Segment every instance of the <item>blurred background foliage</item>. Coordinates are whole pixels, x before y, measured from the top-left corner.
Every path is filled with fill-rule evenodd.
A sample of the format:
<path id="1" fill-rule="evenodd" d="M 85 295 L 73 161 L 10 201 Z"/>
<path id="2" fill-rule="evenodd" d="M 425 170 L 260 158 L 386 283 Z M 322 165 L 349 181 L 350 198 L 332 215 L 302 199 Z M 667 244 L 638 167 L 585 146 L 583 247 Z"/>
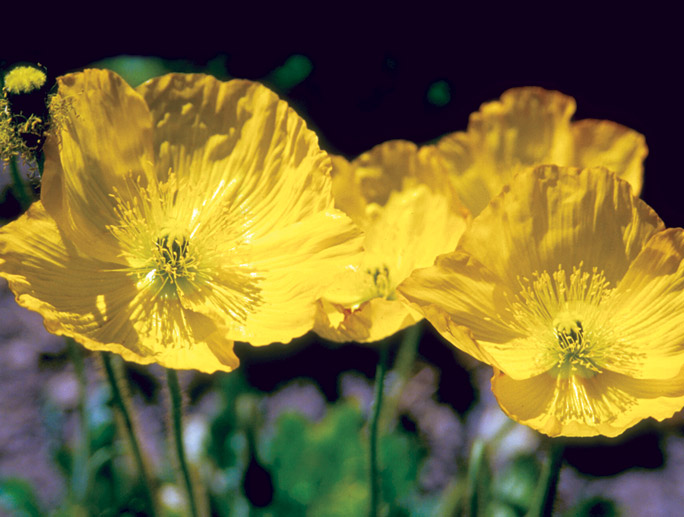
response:
<path id="1" fill-rule="evenodd" d="M 291 24 L 290 17 L 241 30 L 238 12 L 218 23 L 192 13 L 164 27 L 173 35 L 141 37 L 146 22 L 114 11 L 110 21 L 131 37 L 107 39 L 107 28 L 83 26 L 76 42 L 37 29 L 35 38 L 7 36 L 0 53 L 2 69 L 21 61 L 42 62 L 52 77 L 91 66 L 117 70 L 132 86 L 166 72 L 209 73 L 221 79 L 243 77 L 263 82 L 288 101 L 319 135 L 322 148 L 351 158 L 383 141 L 400 137 L 424 144 L 446 133 L 465 129 L 469 114 L 511 86 L 536 85 L 559 90 L 578 99 L 577 118 L 611 119 L 645 133 L 649 147 L 643 197 L 671 227 L 684 225 L 678 180 L 684 110 L 675 71 L 682 38 L 668 30 L 670 15 L 650 12 L 626 20 L 622 13 L 592 11 L 541 22 L 502 10 L 497 13 L 447 12 L 428 5 L 420 15 L 397 18 L 390 12 L 363 21 L 351 16 L 347 27 Z M 180 376 L 186 399 L 185 440 L 194 474 L 200 480 L 209 513 L 218 516 L 365 516 L 368 506 L 368 421 L 378 346 L 336 345 L 308 335 L 290 344 L 257 349 L 237 343 L 242 365 L 235 373 L 208 376 L 190 372 Z M 472 515 L 525 516 L 541 471 L 547 443 L 540 435 L 507 421 L 488 391 L 489 370 L 453 349 L 425 325 L 413 360 L 402 360 L 402 335 L 389 338 L 390 368 L 385 388 L 389 398 L 381 426 L 380 454 L 383 516 Z M 0 516 L 148 515 L 150 511 L 97 358 L 79 348 L 86 370 L 82 394 L 67 344 L 41 330 L 40 319 L 19 308 L 1 285 L 0 376 Z M 660 426 L 646 420 L 618 439 L 568 440 L 555 513 L 566 516 L 639 515 L 640 507 L 652 510 L 648 515 L 676 515 L 684 503 L 682 419 L 678 417 Z M 161 368 L 126 364 L 125 376 L 133 397 L 143 447 L 157 482 L 162 515 L 184 515 L 184 497 L 165 433 L 167 401 Z M 0 174 L 0 220 L 14 220 L 20 210 L 4 170 Z"/>

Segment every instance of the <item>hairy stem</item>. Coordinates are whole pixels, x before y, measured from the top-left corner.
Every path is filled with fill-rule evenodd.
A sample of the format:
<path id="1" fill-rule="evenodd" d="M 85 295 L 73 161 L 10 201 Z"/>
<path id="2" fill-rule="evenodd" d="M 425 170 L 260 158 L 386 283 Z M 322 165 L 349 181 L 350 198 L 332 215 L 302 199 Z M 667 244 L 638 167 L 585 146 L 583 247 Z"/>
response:
<path id="1" fill-rule="evenodd" d="M 188 498 L 188 503 L 190 507 L 190 515 L 197 517 L 199 516 L 194 487 L 190 470 L 187 463 L 183 439 L 182 426 L 182 396 L 176 371 L 172 369 L 167 369 L 167 381 L 169 389 L 171 402 L 171 424 L 174 444 L 176 452 L 178 463 L 184 482 Z"/>
<path id="2" fill-rule="evenodd" d="M 106 374 L 112 393 L 114 403 L 122 418 L 125 430 L 139 474 L 141 478 L 148 501 L 150 513 L 153 517 L 158 514 L 155 493 L 152 484 L 137 436 L 130 406 L 130 402 L 127 389 L 122 378 L 121 363 L 113 364 L 113 359 L 120 361 L 120 358 L 113 358 L 111 353 L 106 352 L 100 353 Z"/>
<path id="3" fill-rule="evenodd" d="M 370 510 L 369 515 L 372 517 L 378 517 L 381 497 L 381 490 L 379 473 L 378 448 L 378 426 L 382 403 L 384 387 L 384 381 L 387 368 L 388 356 L 388 346 L 384 342 L 380 348 L 380 355 L 376 372 L 374 398 L 371 419 L 369 423 L 370 458 Z"/>

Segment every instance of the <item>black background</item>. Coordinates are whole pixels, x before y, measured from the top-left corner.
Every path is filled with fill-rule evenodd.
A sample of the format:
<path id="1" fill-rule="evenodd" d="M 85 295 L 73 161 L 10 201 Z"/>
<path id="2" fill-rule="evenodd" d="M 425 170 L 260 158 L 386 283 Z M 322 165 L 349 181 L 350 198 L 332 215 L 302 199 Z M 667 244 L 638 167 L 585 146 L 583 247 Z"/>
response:
<path id="1" fill-rule="evenodd" d="M 641 4 L 638 11 L 621 4 L 584 7 L 580 4 L 511 4 L 423 3 L 402 7 L 398 4 L 329 3 L 246 7 L 228 3 L 217 5 L 196 2 L 178 7 L 145 4 L 101 4 L 82 10 L 53 7 L 21 6 L 32 15 L 7 19 L 0 38 L 0 66 L 23 60 L 42 62 L 54 76 L 81 68 L 102 58 L 124 54 L 154 56 L 187 62 L 199 69 L 213 59 L 224 60 L 230 76 L 260 80 L 296 53 L 308 56 L 314 67 L 310 76 L 285 96 L 318 133 L 325 149 L 352 157 L 384 141 L 399 138 L 425 143 L 451 131 L 466 129 L 468 115 L 512 86 L 537 85 L 571 95 L 577 99 L 577 118 L 611 119 L 645 134 L 649 150 L 642 196 L 670 226 L 684 226 L 684 215 L 680 194 L 684 108 L 682 100 L 682 33 L 676 12 Z M 426 102 L 427 88 L 438 79 L 449 82 L 452 102 L 440 109 Z"/>

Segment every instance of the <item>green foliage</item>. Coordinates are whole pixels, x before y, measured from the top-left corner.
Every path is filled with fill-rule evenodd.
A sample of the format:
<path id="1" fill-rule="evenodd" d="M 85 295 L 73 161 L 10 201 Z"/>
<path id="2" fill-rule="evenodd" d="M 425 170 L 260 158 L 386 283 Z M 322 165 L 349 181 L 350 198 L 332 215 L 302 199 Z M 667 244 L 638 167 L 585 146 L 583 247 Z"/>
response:
<path id="1" fill-rule="evenodd" d="M 184 60 L 169 60 L 153 57 L 123 55 L 104 59 L 93 63 L 90 67 L 112 70 L 121 76 L 130 86 L 136 87 L 149 79 L 173 72 L 186 73 L 204 73 L 213 75 L 222 80 L 226 80 L 230 78 L 226 68 L 226 55 L 220 55 L 206 63 L 205 67 L 200 68 Z"/>
<path id="2" fill-rule="evenodd" d="M 448 83 L 443 80 L 439 80 L 430 85 L 427 92 L 427 99 L 428 103 L 437 107 L 443 107 L 450 103 L 451 99 L 451 89 Z"/>
<path id="3" fill-rule="evenodd" d="M 339 517 L 351 515 L 364 515 L 368 510 L 369 498 L 367 437 L 363 431 L 364 417 L 355 405 L 344 403 L 331 408 L 322 422 L 314 423 L 295 413 L 283 414 L 278 422 L 276 433 L 270 445 L 270 460 L 275 478 L 276 493 L 274 505 L 277 515 L 286 515 L 285 510 L 290 511 L 289 515 L 312 515 L 324 517 Z M 402 434 L 397 432 L 382 436 L 380 444 L 381 479 L 383 498 L 391 515 L 402 515 L 406 496 L 412 492 L 417 472 L 419 452 L 416 446 Z"/>
<path id="4" fill-rule="evenodd" d="M 534 493 L 540 474 L 540 467 L 537 461 L 533 455 L 526 454 L 515 457 L 505 469 L 501 475 L 496 477 L 494 482 L 493 489 L 494 498 L 501 504 L 514 509 L 523 514 L 527 509 Z"/>
<path id="5" fill-rule="evenodd" d="M 159 58 L 123 55 L 104 59 L 93 64 L 92 67 L 112 70 L 118 74 L 129 84 L 135 87 L 151 78 L 166 74 L 171 71 L 165 61 Z"/>
<path id="6" fill-rule="evenodd" d="M 44 515 L 37 503 L 38 499 L 33 486 L 24 480 L 13 478 L 0 479 L 0 515 L 6 512 L 16 517 L 39 517 Z"/>
<path id="7" fill-rule="evenodd" d="M 239 370 L 230 374 L 215 374 L 222 402 L 221 409 L 213 418 L 209 427 L 209 437 L 207 455 L 209 460 L 220 469 L 225 469 L 236 466 L 238 460 L 236 448 L 237 443 L 235 437 L 239 430 L 236 412 L 237 400 L 240 395 L 250 390 Z"/>
<path id="8" fill-rule="evenodd" d="M 620 514 L 616 504 L 611 500 L 601 497 L 592 497 L 581 502 L 571 510 L 564 515 L 567 517 L 618 517 Z"/>
<path id="9" fill-rule="evenodd" d="M 309 76 L 313 69 L 313 65 L 310 59 L 304 55 L 296 54 L 289 57 L 284 64 L 271 72 L 265 79 L 265 81 L 273 84 L 278 91 L 287 92 L 303 81 Z"/>

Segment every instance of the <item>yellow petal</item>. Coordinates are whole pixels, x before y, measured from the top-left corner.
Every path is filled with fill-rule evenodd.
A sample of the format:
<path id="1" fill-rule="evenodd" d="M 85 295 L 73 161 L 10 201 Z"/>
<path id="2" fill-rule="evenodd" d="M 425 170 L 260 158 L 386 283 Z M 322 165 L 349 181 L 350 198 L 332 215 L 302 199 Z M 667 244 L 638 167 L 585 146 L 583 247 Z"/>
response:
<path id="1" fill-rule="evenodd" d="M 400 140 L 392 140 L 378 145 L 361 155 L 352 162 L 355 181 L 360 188 L 361 193 L 367 204 L 386 205 L 392 193 L 424 185 L 434 192 L 440 193 L 449 200 L 453 210 L 466 216 L 456 191 L 448 180 L 448 171 L 441 155 L 432 145 L 419 148 L 412 142 Z"/>
<path id="2" fill-rule="evenodd" d="M 665 379 L 675 376 L 684 365 L 684 276 L 684 229 L 674 228 L 662 231 L 653 235 L 636 258 L 618 285 L 605 310 L 609 312 L 617 341 L 615 347 L 613 369 L 640 379 Z"/>
<path id="3" fill-rule="evenodd" d="M 636 196 L 641 192 L 643 173 L 643 162 L 648 154 L 648 149 L 643 135 L 622 125 L 609 121 L 587 119 L 572 123 L 572 131 L 574 142 L 575 156 L 570 165 L 581 167 L 592 167 L 601 166 L 615 172 L 622 178 L 630 183 Z"/>
<path id="4" fill-rule="evenodd" d="M 497 167 L 520 170 L 524 167 L 547 163 L 567 164 L 571 153 L 570 120 L 576 108 L 575 99 L 555 91 L 549 91 L 536 87 L 513 88 L 503 93 L 500 100 L 483 104 L 478 112 L 472 114 L 469 121 L 468 130 L 483 154 L 490 156 Z"/>
<path id="5" fill-rule="evenodd" d="M 317 314 L 314 330 L 319 336 L 332 341 L 341 342 L 375 342 L 390 336 L 403 329 L 416 323 L 422 319 L 421 315 L 401 301 L 375 298 L 361 304 L 357 309 L 349 309 L 342 305 L 333 304 L 325 299 L 321 300 Z"/>
<path id="6" fill-rule="evenodd" d="M 242 80 L 222 82 L 210 76 L 195 74 L 169 74 L 146 82 L 138 88 L 151 110 L 154 118 L 155 151 L 158 157 L 157 169 L 162 177 L 170 170 L 187 179 L 208 197 L 218 209 L 241 215 L 255 235 L 266 235 L 269 231 L 286 226 L 333 206 L 329 173 L 331 167 L 328 155 L 319 149 L 316 135 L 306 128 L 305 122 L 274 93 L 260 84 Z"/>
<path id="7" fill-rule="evenodd" d="M 575 110 L 575 100 L 558 92 L 532 87 L 509 89 L 499 100 L 483 104 L 478 112 L 471 114 L 467 132 L 453 133 L 442 138 L 436 145 L 452 174 L 451 179 L 463 201 L 473 215 L 479 214 L 493 197 L 520 172 L 528 168 L 545 164 L 579 167 L 605 166 L 628 181 L 638 194 L 641 188 L 643 161 L 647 152 L 643 136 L 629 129 L 609 121 L 588 120 L 571 123 L 570 119 Z"/>
<path id="8" fill-rule="evenodd" d="M 355 178 L 361 189 L 362 194 L 367 203 L 374 203 L 381 206 L 386 204 L 392 192 L 400 192 L 403 188 L 404 182 L 416 177 L 417 151 L 417 146 L 411 142 L 396 140 L 383 143 L 362 154 L 352 162 Z"/>
<path id="9" fill-rule="evenodd" d="M 341 274 L 350 263 L 358 262 L 362 239 L 361 232 L 348 217 L 338 211 L 332 210 L 316 214 L 254 240 L 240 250 L 241 266 L 249 271 L 249 285 L 236 285 L 234 272 L 226 268 L 217 268 L 215 278 L 203 288 L 195 292 L 183 292 L 182 301 L 188 308 L 225 322 L 231 339 L 248 342 L 256 346 L 265 345 L 274 342 L 286 342 L 307 332 L 313 325 L 317 299 L 337 275 Z M 226 307 L 226 287 L 238 293 L 244 288 L 243 298 L 251 297 L 249 308 L 241 315 L 234 316 Z"/>
<path id="10" fill-rule="evenodd" d="M 335 203 L 335 207 L 343 211 L 358 225 L 363 228 L 367 227 L 368 215 L 366 211 L 367 207 L 367 202 L 363 194 L 360 183 L 360 178 L 355 173 L 356 169 L 351 163 L 341 156 L 331 156 L 332 162 L 332 190 Z"/>
<path id="11" fill-rule="evenodd" d="M 661 380 L 645 379 L 641 380 L 609 371 L 605 371 L 592 377 L 580 377 L 562 378 L 545 373 L 525 380 L 514 380 L 499 371 L 492 376 L 492 388 L 503 410 L 513 419 L 551 436 L 593 436 L 599 434 L 612 437 L 618 435 L 641 420 L 650 417 L 660 420 L 668 418 L 684 406 L 684 369 L 671 378 Z"/>
<path id="12" fill-rule="evenodd" d="M 459 243 L 459 247 L 479 260 L 511 286 L 519 285 L 519 277 L 529 278 L 533 272 L 554 271 L 560 266 L 568 272 L 583 262 L 585 270 L 591 271 L 594 267 L 603 272 L 611 285 L 615 286 L 650 236 L 663 227 L 663 223 L 651 208 L 634 196 L 629 185 L 603 169 L 575 169 L 552 166 L 543 166 L 521 173 L 474 221 Z"/>
<path id="13" fill-rule="evenodd" d="M 445 137 L 438 142 L 438 149 L 444 155 L 452 170 L 454 183 L 461 198 L 473 215 L 479 214 L 486 205 L 517 173 L 531 166 L 549 163 L 568 165 L 572 150 L 570 119 L 575 110 L 575 100 L 558 92 L 533 87 L 507 90 L 499 100 L 483 104 L 478 112 L 471 114 L 467 133 L 456 133 Z"/>
<path id="14" fill-rule="evenodd" d="M 512 326 L 510 313 L 506 310 L 511 293 L 499 278 L 466 254 L 459 252 L 439 256 L 433 267 L 417 270 L 397 288 L 397 292 L 403 296 L 448 340 L 457 347 L 476 358 L 493 366 L 502 367 L 490 353 L 490 344 L 501 344 L 522 336 Z"/>
<path id="15" fill-rule="evenodd" d="M 155 362 L 174 368 L 193 368 L 207 372 L 218 370 L 230 371 L 239 364 L 232 350 L 232 342 L 225 337 L 225 332 L 205 316 L 183 309 L 177 300 L 157 296 L 153 293 L 138 288 L 134 278 L 117 264 L 83 256 L 66 238 L 38 201 L 22 217 L 0 229 L 0 276 L 6 278 L 19 304 L 42 315 L 47 330 L 53 333 L 72 337 L 89 349 L 116 352 L 128 360 L 145 364 Z"/>
<path id="16" fill-rule="evenodd" d="M 439 153 L 443 156 L 445 165 L 451 172 L 450 180 L 463 203 L 473 216 L 479 214 L 487 205 L 490 201 L 512 177 L 513 171 L 495 168 L 491 163 L 485 166 L 480 164 L 480 155 L 473 138 L 465 132 L 457 132 L 445 136 L 439 140 L 436 147 Z"/>
<path id="17" fill-rule="evenodd" d="M 107 225 L 116 224 L 116 199 L 113 195 L 117 189 L 126 198 L 130 193 L 130 185 L 139 182 L 144 185 L 153 179 L 152 118 L 143 99 L 114 72 L 102 70 L 87 70 L 81 73 L 69 74 L 58 79 L 59 90 L 51 105 L 54 119 L 52 133 L 45 146 L 46 158 L 40 196 L 46 209 L 57 222 L 70 240 L 87 249 L 89 254 L 105 260 L 117 260 L 119 250 L 116 242 L 107 229 Z"/>
<path id="18" fill-rule="evenodd" d="M 417 321 L 419 315 L 395 300 L 394 290 L 413 270 L 431 265 L 439 254 L 455 249 L 457 243 L 466 226 L 467 214 L 449 182 L 439 156 L 433 148 L 418 149 L 413 143 L 402 141 L 390 141 L 375 147 L 349 164 L 342 164 L 334 178 L 337 191 L 346 186 L 348 191 L 361 196 L 365 205 L 365 215 L 357 219 L 366 231 L 364 243 L 365 252 L 359 265 L 355 265 L 334 281 L 325 293 L 315 330 L 325 338 L 339 341 L 375 341 L 386 337 Z M 347 204 L 358 213 L 358 205 L 343 202 L 342 207 Z"/>

